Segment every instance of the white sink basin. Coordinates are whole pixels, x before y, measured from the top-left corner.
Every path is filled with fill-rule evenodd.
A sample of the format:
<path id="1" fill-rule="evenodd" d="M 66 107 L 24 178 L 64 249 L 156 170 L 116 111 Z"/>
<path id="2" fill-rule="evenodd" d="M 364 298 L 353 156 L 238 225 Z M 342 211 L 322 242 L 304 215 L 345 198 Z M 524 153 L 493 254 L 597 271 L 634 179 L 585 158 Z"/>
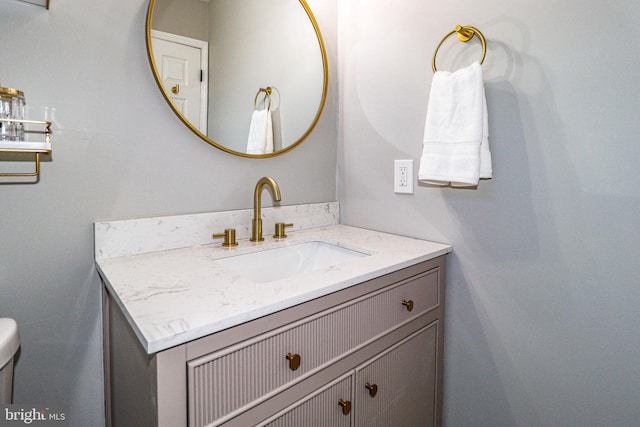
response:
<path id="1" fill-rule="evenodd" d="M 303 243 L 242 254 L 234 255 L 214 261 L 225 268 L 233 271 L 255 282 L 269 282 L 291 277 L 304 273 L 329 267 L 364 257 L 369 256 L 366 252 L 346 248 L 322 241 L 313 241 Z"/>

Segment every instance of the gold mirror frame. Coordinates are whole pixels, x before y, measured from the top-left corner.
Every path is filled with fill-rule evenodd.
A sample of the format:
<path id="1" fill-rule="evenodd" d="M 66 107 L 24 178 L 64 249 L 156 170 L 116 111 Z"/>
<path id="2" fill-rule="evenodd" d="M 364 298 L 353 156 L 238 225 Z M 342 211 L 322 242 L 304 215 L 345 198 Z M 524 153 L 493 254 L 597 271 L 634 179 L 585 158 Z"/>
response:
<path id="1" fill-rule="evenodd" d="M 318 109 L 310 125 L 300 138 L 283 148 L 272 153 L 264 154 L 250 154 L 234 150 L 227 147 L 221 143 L 215 141 L 195 127 L 182 113 L 176 106 L 170 96 L 161 78 L 153 55 L 151 34 L 152 26 L 152 17 L 156 0 L 150 0 L 147 14 L 146 29 L 146 44 L 148 57 L 155 80 L 165 99 L 173 111 L 188 128 L 202 139 L 213 146 L 226 152 L 243 157 L 254 158 L 264 158 L 273 157 L 282 154 L 291 150 L 297 146 L 308 137 L 316 125 L 322 113 L 326 100 L 328 88 L 328 68 L 326 48 L 317 22 L 310 8 L 305 0 L 298 0 L 301 5 L 304 9 L 314 29 L 319 44 L 323 67 L 323 85 L 322 94 Z"/>

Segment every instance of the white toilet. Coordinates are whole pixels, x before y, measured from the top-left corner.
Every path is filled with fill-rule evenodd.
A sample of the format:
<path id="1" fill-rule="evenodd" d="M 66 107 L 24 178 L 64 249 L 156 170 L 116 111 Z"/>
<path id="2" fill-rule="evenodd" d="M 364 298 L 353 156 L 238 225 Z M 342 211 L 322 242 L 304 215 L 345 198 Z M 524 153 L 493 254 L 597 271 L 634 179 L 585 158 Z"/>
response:
<path id="1" fill-rule="evenodd" d="M 12 400 L 13 368 L 14 357 L 20 344 L 16 320 L 8 318 L 0 318 L 0 404 L 10 404 Z"/>

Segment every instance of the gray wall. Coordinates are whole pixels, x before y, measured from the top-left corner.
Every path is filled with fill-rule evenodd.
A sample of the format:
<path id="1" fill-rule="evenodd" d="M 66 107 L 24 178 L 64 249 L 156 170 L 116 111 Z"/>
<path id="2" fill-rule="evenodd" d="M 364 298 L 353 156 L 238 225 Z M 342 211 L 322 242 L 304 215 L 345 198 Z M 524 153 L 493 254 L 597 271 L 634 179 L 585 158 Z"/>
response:
<path id="1" fill-rule="evenodd" d="M 154 7 L 153 20 L 153 29 L 161 31 L 180 35 L 200 40 L 209 40 L 209 3 L 206 3 L 201 0 L 182 0 L 178 2 L 171 0 L 157 0 Z"/>
<path id="2" fill-rule="evenodd" d="M 3 85 L 24 90 L 33 117 L 47 106 L 55 106 L 59 133 L 54 136 L 52 158 L 43 164 L 41 180 L 34 184 L 0 184 L 0 316 L 17 318 L 22 342 L 15 375 L 15 402 L 68 405 L 73 427 L 103 426 L 102 391 L 102 356 L 100 314 L 100 283 L 93 264 L 92 223 L 98 219 L 150 216 L 247 208 L 252 205 L 253 186 L 262 175 L 272 175 L 280 184 L 284 204 L 292 204 L 336 200 L 336 84 L 330 90 L 326 109 L 315 131 L 306 142 L 285 155 L 263 160 L 235 157 L 206 144 L 185 128 L 166 104 L 152 76 L 145 49 L 145 25 L 147 4 L 146 0 L 78 1 L 52 0 L 51 10 L 12 0 L 0 1 L 0 78 Z M 336 2 L 311 1 L 328 44 L 331 65 L 335 67 Z M 336 69 L 330 69 L 332 80 Z"/>
<path id="3" fill-rule="evenodd" d="M 447 426 L 636 426 L 640 417 L 640 333 L 640 278 L 638 271 L 640 228 L 640 121 L 637 115 L 640 97 L 640 34 L 627 30 L 640 23 L 640 3 L 636 0 L 539 1 L 425 2 L 420 0 L 339 2 L 340 111 L 339 190 L 342 222 L 450 243 L 455 251 L 449 256 L 445 364 L 445 418 Z M 414 159 L 417 170 L 431 79 L 431 56 L 439 40 L 456 25 L 470 23 L 483 31 L 489 46 L 484 68 L 495 178 L 471 190 L 418 187 L 413 195 L 393 194 L 392 159 Z M 438 64 L 462 64 L 462 54 L 454 53 L 455 43 L 438 55 Z M 467 49 L 479 56 L 477 42 Z"/>

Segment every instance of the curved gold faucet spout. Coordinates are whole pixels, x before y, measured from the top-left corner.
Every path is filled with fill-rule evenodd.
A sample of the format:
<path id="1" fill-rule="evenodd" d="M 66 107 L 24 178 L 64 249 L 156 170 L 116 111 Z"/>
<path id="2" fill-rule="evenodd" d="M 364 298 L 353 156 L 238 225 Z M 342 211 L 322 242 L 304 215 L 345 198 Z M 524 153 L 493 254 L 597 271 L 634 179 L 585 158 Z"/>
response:
<path id="1" fill-rule="evenodd" d="M 276 181 L 272 177 L 264 176 L 257 183 L 254 192 L 254 204 L 252 226 L 252 236 L 250 240 L 254 242 L 263 241 L 262 232 L 261 205 L 261 196 L 264 186 L 266 185 L 270 188 L 274 201 L 281 201 L 281 195 L 279 187 Z"/>

